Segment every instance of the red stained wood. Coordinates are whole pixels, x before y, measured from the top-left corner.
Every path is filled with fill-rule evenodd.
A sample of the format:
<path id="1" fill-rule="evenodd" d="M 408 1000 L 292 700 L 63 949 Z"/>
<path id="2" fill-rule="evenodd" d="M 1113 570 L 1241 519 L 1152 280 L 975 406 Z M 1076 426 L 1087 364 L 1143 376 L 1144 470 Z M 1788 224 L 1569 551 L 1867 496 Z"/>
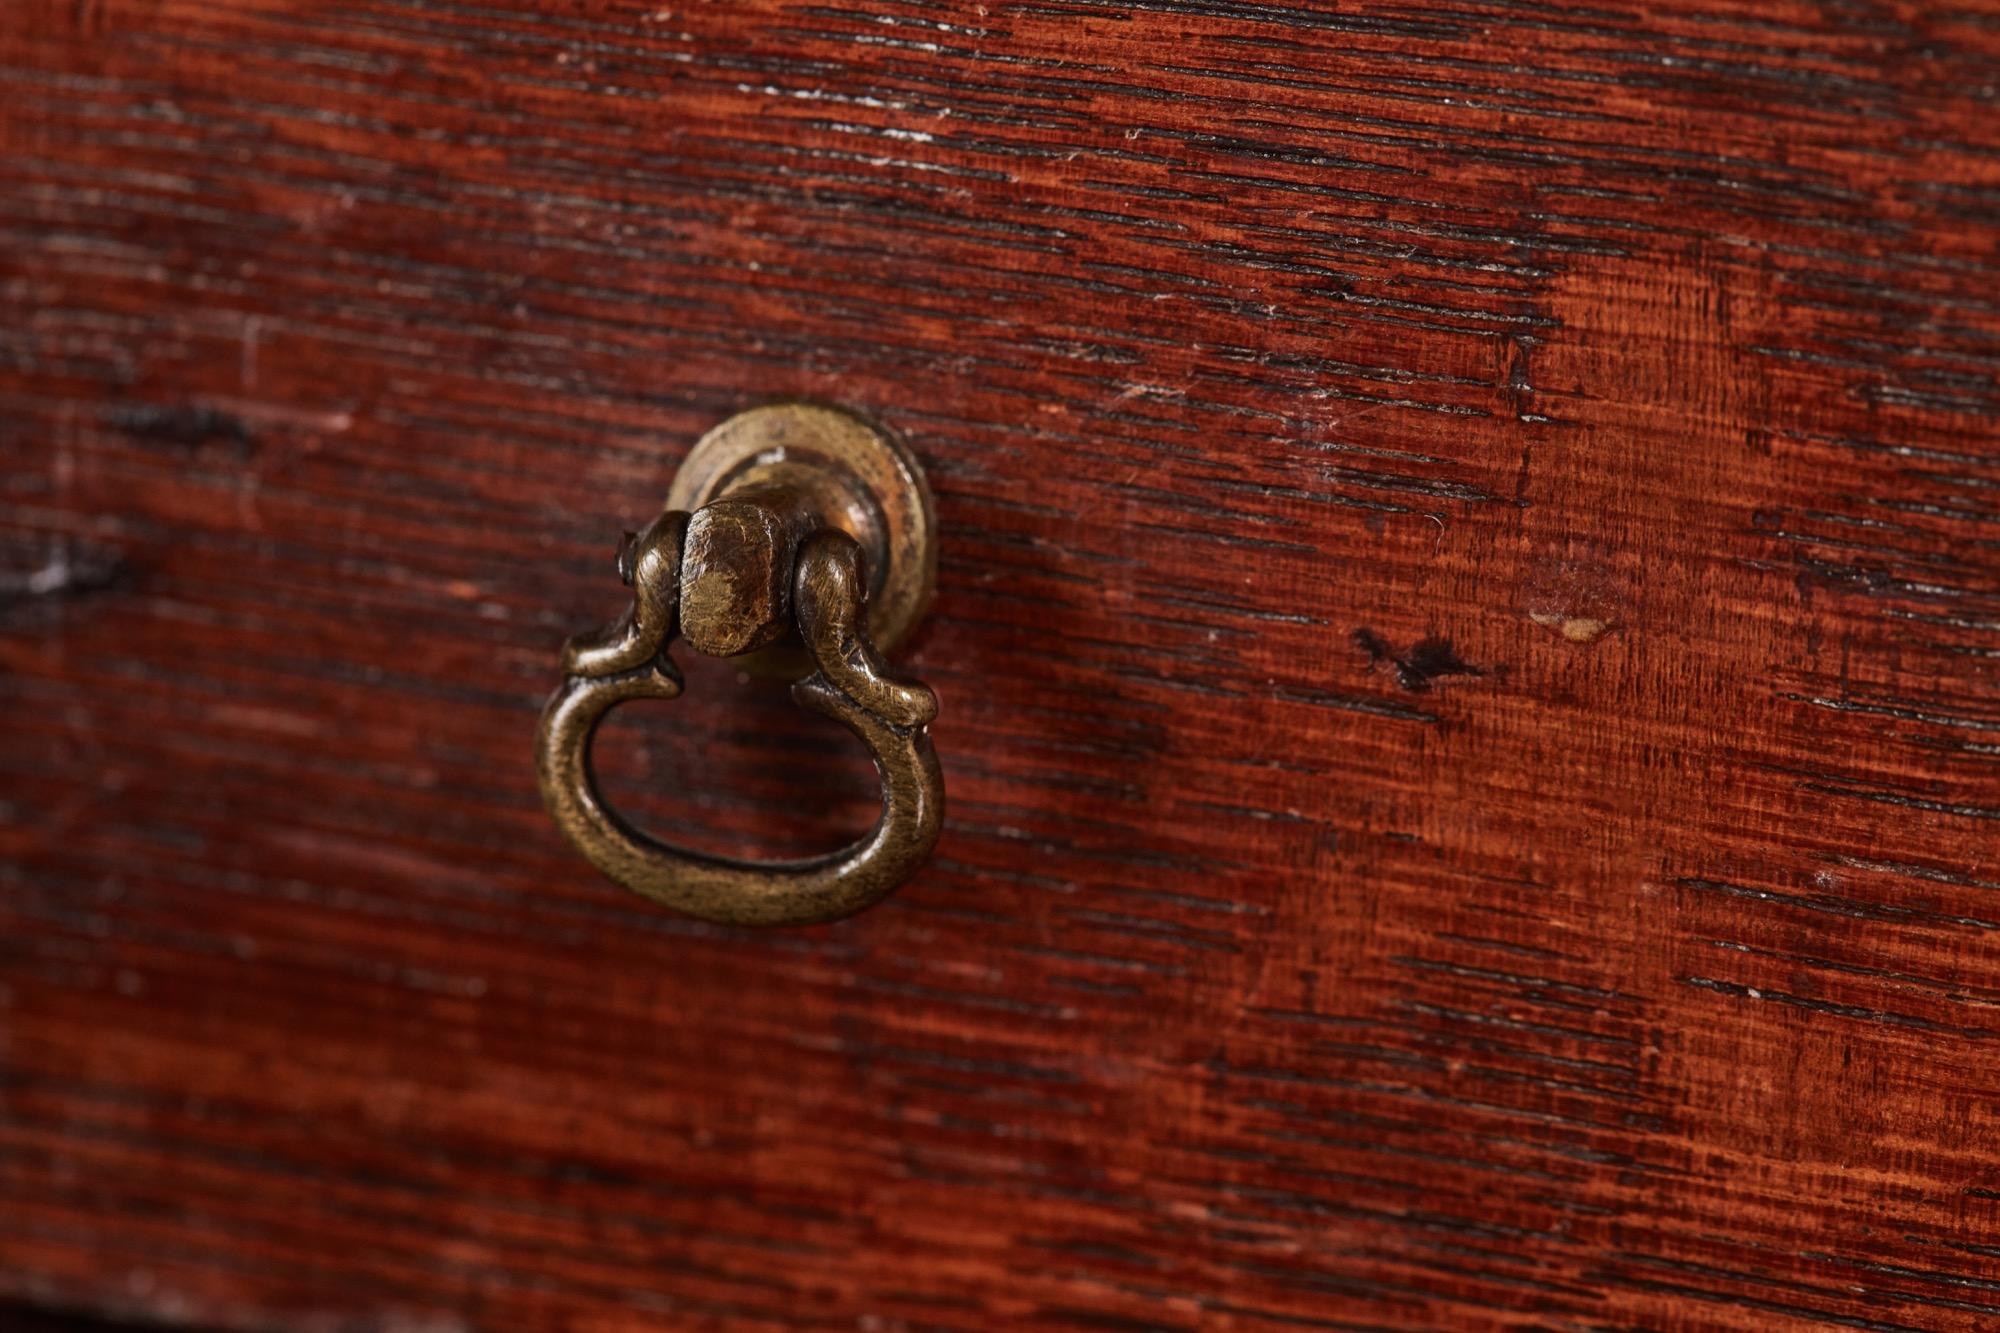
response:
<path id="1" fill-rule="evenodd" d="M 0 627 L 0 1294 L 22 1306 L 235 1329 L 1003 1328 L 1975 1330 L 2000 1323 L 2000 414 L 2000 12 L 1985 4 L 1042 3 L 640 4 L 614 0 L 31 0 L 0 27 L 0 549 L 7 561 Z M 615 537 L 647 519 L 691 439 L 743 404 L 796 394 L 867 409 L 907 434 L 930 470 L 946 538 L 936 612 L 905 664 L 939 690 L 951 818 L 935 865 L 881 909 L 834 928 L 751 935 L 670 920 L 598 878 L 559 841 L 536 802 L 530 740 L 562 636 L 616 611 Z M 698 664 L 689 697 L 609 737 L 611 781 L 663 833 L 735 851 L 827 846 L 869 816 L 859 758 L 773 693 Z"/>

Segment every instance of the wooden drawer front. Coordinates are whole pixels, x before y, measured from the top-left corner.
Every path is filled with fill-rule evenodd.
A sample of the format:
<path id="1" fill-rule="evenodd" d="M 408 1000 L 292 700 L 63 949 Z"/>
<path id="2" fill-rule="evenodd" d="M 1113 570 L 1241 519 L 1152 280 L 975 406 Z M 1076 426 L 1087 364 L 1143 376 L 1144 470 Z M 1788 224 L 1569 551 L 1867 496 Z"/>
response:
<path id="1" fill-rule="evenodd" d="M 0 555 L 0 1296 L 36 1308 L 226 1329 L 1162 1328 L 1978 1329 L 2000 1322 L 1995 1104 L 2000 902 L 2000 26 L 1983 6 L 1417 4 L 639 4 L 616 0 L 31 0 L 0 28 Z M 936 609 L 905 661 L 938 691 L 950 815 L 934 862 L 885 906 L 836 927 L 752 934 L 675 920 L 602 880 L 555 836 L 534 789 L 531 736 L 563 636 L 617 610 L 612 544 L 653 513 L 687 444 L 732 410 L 788 396 L 860 408 L 908 437 L 936 487 L 943 553 Z M 825 847 L 869 817 L 870 779 L 841 737 L 716 665 L 691 661 L 689 696 L 607 736 L 606 780 L 663 833 L 736 853 Z"/>

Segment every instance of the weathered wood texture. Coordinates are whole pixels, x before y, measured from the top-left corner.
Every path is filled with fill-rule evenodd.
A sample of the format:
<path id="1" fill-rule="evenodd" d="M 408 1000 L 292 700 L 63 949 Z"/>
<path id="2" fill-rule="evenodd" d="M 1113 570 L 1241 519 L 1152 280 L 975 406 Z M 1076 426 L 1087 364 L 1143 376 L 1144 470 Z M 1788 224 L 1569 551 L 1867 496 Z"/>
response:
<path id="1" fill-rule="evenodd" d="M 0 36 L 0 429 L 7 599 L 0 613 L 0 1295 L 29 1305 L 241 1329 L 1102 1328 L 1973 1329 L 2000 1325 L 2000 18 L 1993 3 L 1013 3 L 649 4 L 615 0 L 12 0 Z M 951 817 L 936 864 L 882 909 L 835 928 L 751 935 L 672 921 L 599 879 L 561 844 L 536 802 L 529 743 L 563 635 L 615 612 L 614 540 L 646 519 L 690 440 L 740 405 L 792 394 L 868 409 L 907 433 L 932 471 L 946 536 L 937 610 L 907 662 L 939 690 Z M 866 816 L 873 790 L 836 734 L 710 667 L 687 699 L 622 725 L 608 767 L 664 833 L 737 849 L 826 845 Z"/>

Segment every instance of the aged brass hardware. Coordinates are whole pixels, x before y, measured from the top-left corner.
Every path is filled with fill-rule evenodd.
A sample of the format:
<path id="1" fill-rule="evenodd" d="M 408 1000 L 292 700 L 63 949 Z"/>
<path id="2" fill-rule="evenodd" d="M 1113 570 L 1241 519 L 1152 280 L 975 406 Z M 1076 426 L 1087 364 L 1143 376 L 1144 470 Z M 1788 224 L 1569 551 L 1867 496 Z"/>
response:
<path id="1" fill-rule="evenodd" d="M 746 411 L 722 423 L 696 444 L 674 480 L 664 512 L 621 546 L 617 565 L 634 598 L 620 622 L 565 645 L 563 679 L 544 709 L 536 741 L 542 799 L 561 831 L 600 871 L 642 895 L 690 916 L 732 925 L 794 925 L 836 920 L 864 909 L 900 885 L 932 850 L 942 825 L 943 779 L 927 732 L 938 706 L 929 687 L 893 676 L 878 652 L 903 640 L 924 614 L 935 578 L 934 521 L 928 491 L 915 459 L 897 441 L 848 413 L 816 405 L 785 404 Z M 761 674 L 787 676 L 798 704 L 842 722 L 867 745 L 882 780 L 882 813 L 872 832 L 840 852 L 802 860 L 751 864 L 663 845 L 625 822 L 603 801 L 590 768 L 590 746 L 596 727 L 612 707 L 631 700 L 677 698 L 683 679 L 666 651 L 676 632 L 695 650 L 737 659 Z"/>

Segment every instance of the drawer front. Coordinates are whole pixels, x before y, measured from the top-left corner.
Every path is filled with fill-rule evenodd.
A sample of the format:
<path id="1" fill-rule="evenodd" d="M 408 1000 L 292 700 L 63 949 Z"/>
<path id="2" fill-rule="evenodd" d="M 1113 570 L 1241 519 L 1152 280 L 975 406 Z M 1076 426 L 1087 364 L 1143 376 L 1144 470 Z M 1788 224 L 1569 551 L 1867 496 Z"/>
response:
<path id="1" fill-rule="evenodd" d="M 30 4 L 2 34 L 0 615 L 0 1295 L 23 1307 L 204 1328 L 1963 1328 L 2000 1319 L 1994 967 L 2000 959 L 2000 284 L 2000 25 L 1972 7 L 1428 5 L 752 3 L 94 0 Z M 533 733 L 564 636 L 620 609 L 607 575 L 619 532 L 648 521 L 693 439 L 749 404 L 798 397 L 857 408 L 908 440 L 936 491 L 937 602 L 901 661 L 936 689 L 949 812 L 934 860 L 884 905 L 839 925 L 755 933 L 674 918 L 603 880 L 561 840 L 536 795 Z M 876 796 L 861 750 L 723 665 L 687 660 L 688 694 L 603 736 L 603 781 L 662 835 L 739 856 L 823 850 L 866 823 Z"/>

